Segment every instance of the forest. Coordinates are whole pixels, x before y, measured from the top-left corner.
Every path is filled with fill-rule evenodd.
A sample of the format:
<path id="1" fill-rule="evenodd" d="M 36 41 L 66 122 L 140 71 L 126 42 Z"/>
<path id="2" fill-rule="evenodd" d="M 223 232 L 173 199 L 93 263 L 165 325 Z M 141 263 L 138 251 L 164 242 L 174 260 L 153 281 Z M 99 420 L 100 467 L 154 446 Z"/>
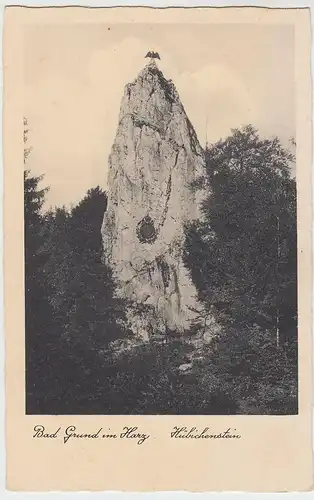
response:
<path id="1" fill-rule="evenodd" d="M 202 207 L 203 221 L 191 221 L 185 228 L 184 260 L 206 314 L 212 314 L 222 328 L 209 344 L 204 344 L 201 354 L 186 374 L 178 368 L 186 361 L 190 346 L 185 335 L 170 331 L 165 341 L 153 340 L 116 355 L 114 343 L 132 336 L 125 320 L 126 304 L 114 294 L 116 287 L 111 271 L 102 258 L 101 226 L 107 203 L 106 193 L 98 186 L 91 186 L 81 201 L 70 208 L 62 207 L 46 210 L 45 200 L 49 187 L 45 185 L 45 177 L 33 175 L 28 148 L 24 155 L 25 275 L 26 414 L 158 414 L 221 415 L 236 414 L 275 415 L 294 414 L 298 413 L 297 248 L 296 183 L 291 174 L 291 166 L 295 161 L 293 153 L 284 147 L 278 138 L 263 139 L 251 125 L 230 131 L 230 136 L 206 147 L 205 154 L 206 174 L 200 183 L 208 193 Z"/>

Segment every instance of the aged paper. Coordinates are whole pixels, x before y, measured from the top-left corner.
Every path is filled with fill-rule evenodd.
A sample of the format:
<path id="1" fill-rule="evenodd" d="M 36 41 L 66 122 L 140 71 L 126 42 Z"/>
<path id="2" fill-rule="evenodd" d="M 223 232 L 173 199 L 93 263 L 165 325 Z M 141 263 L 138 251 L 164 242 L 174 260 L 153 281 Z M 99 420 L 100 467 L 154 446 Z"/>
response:
<path id="1" fill-rule="evenodd" d="M 67 490 L 168 491 L 305 491 L 312 487 L 311 407 L 312 403 L 311 342 L 312 263 L 311 254 L 311 131 L 310 20 L 309 9 L 217 8 L 39 8 L 7 7 L 4 25 L 4 181 L 7 489 L 28 491 Z M 297 218 L 294 213 L 296 181 Z"/>

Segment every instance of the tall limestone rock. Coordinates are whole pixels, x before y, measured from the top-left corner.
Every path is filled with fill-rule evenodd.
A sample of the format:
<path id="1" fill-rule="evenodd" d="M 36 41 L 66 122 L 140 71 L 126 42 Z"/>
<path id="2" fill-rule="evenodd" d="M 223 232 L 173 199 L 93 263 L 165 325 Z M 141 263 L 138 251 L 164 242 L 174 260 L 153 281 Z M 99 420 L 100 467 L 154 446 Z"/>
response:
<path id="1" fill-rule="evenodd" d="M 200 217 L 199 209 L 203 193 L 193 185 L 204 173 L 204 154 L 172 81 L 166 80 L 154 61 L 150 61 L 143 69 L 134 81 L 126 86 L 121 105 L 118 128 L 109 160 L 108 193 L 108 207 L 104 217 L 102 232 L 105 259 L 113 269 L 118 285 L 119 295 L 147 308 L 142 316 L 137 312 L 129 311 L 133 331 L 147 338 L 149 334 L 165 332 L 174 329 L 181 331 L 187 330 L 197 318 L 200 307 L 196 299 L 196 291 L 182 260 L 185 222 Z"/>

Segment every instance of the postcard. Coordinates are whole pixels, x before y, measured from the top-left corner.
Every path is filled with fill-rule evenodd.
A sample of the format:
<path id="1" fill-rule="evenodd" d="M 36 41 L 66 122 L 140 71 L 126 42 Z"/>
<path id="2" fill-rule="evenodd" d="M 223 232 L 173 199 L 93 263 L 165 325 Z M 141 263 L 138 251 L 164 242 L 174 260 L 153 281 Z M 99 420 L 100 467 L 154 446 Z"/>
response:
<path id="1" fill-rule="evenodd" d="M 311 431 L 312 391 L 312 215 L 311 180 L 312 146 L 310 48 L 310 9 L 226 8 L 156 8 L 6 7 L 4 27 L 4 256 L 5 290 L 7 488 L 16 491 L 238 491 L 269 492 L 310 490 L 313 482 Z"/>

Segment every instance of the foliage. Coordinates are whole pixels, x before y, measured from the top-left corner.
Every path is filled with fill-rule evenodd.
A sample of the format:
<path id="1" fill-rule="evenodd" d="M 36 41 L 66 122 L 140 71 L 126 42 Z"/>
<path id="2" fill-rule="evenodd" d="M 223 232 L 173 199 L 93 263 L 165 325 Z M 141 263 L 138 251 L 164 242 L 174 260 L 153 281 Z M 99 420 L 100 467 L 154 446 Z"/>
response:
<path id="1" fill-rule="evenodd" d="M 103 375 L 105 354 L 111 341 L 124 336 L 125 332 L 121 325 L 124 314 L 123 303 L 114 297 L 115 288 L 111 273 L 101 258 L 101 239 L 100 228 L 107 201 L 106 194 L 98 187 L 88 191 L 83 200 L 70 211 L 63 207 L 52 210 L 40 217 L 40 227 L 38 231 L 40 242 L 37 253 L 41 261 L 40 268 L 41 276 L 26 293 L 27 297 L 31 296 L 32 290 L 40 291 L 41 299 L 37 294 L 34 306 L 36 312 L 35 317 L 41 315 L 39 310 L 40 300 L 45 300 L 45 320 L 33 329 L 36 346 L 37 359 L 33 359 L 29 370 L 32 375 L 35 396 L 29 396 L 30 411 L 35 413 L 43 408 L 58 408 L 68 393 L 73 398 L 79 398 L 81 394 L 87 394 L 98 386 L 100 379 L 99 369 Z M 26 324 L 26 331 L 30 332 L 30 326 Z M 32 216 L 36 214 L 33 209 Z"/>
<path id="2" fill-rule="evenodd" d="M 253 127 L 246 127 L 242 130 L 235 130 L 232 136 L 210 147 L 206 153 L 206 184 L 210 186 L 210 193 L 203 205 L 203 221 L 192 223 L 187 229 L 185 259 L 198 290 L 201 300 L 209 307 L 214 306 L 220 322 L 227 324 L 252 325 L 256 323 L 262 327 L 272 330 L 276 329 L 278 316 L 282 335 L 287 331 L 286 323 L 292 324 L 295 331 L 296 309 L 296 192 L 295 181 L 289 177 L 289 164 L 293 159 L 292 155 L 282 148 L 277 138 L 270 140 L 261 140 Z"/>
<path id="3" fill-rule="evenodd" d="M 42 176 L 32 176 L 29 170 L 24 171 L 24 235 L 25 269 L 25 328 L 26 362 L 26 384 L 29 397 L 33 397 L 36 391 L 36 383 L 40 369 L 45 364 L 45 360 L 41 355 L 46 339 L 45 335 L 46 319 L 50 317 L 51 313 L 47 299 L 43 269 L 45 263 L 45 259 L 40 250 L 43 243 L 43 239 L 41 230 L 43 221 L 42 208 L 47 188 L 39 189 L 39 184 L 42 180 Z"/>
<path id="4" fill-rule="evenodd" d="M 207 383 L 220 387 L 223 393 L 233 395 L 244 411 L 243 401 L 250 402 L 263 413 L 278 411 L 277 407 L 295 409 L 297 404 L 297 257 L 296 234 L 296 186 L 289 169 L 294 157 L 282 147 L 278 139 L 261 140 L 256 130 L 249 126 L 239 130 L 234 130 L 231 136 L 208 148 L 206 152 L 206 175 L 202 184 L 210 188 L 202 207 L 203 219 L 192 223 L 186 228 L 185 262 L 190 271 L 201 301 L 222 327 L 221 335 L 211 344 L 206 360 L 208 367 Z"/>
<path id="5" fill-rule="evenodd" d="M 256 325 L 247 329 L 231 328 L 214 339 L 203 359 L 196 368 L 201 377 L 201 385 L 205 391 L 212 387 L 237 403 L 237 413 L 244 414 L 287 414 L 296 413 L 298 408 L 297 393 L 297 365 L 291 361 L 294 357 L 292 351 L 292 346 L 284 345 L 277 346 L 274 338 L 271 332 L 265 331 Z"/>
<path id="6" fill-rule="evenodd" d="M 187 225 L 184 259 L 196 288 L 206 316 L 213 316 L 220 327 L 210 345 L 204 345 L 196 352 L 191 345 L 191 338 L 200 334 L 198 325 L 184 335 L 169 330 L 163 336 L 153 336 L 148 344 L 133 345 L 132 349 L 119 354 L 116 341 L 130 339 L 131 333 L 126 329 L 125 314 L 134 305 L 117 298 L 113 274 L 102 258 L 101 224 L 107 203 L 106 194 L 99 187 L 89 190 L 81 201 L 71 209 L 61 207 L 42 213 L 46 190 L 39 187 L 42 178 L 32 176 L 28 170 L 24 176 L 25 224 L 26 349 L 27 367 L 27 413 L 108 414 L 287 414 L 297 413 L 297 257 L 296 234 L 296 187 L 289 170 L 293 156 L 282 147 L 278 139 L 262 140 L 256 131 L 250 126 L 232 132 L 231 136 L 206 149 L 206 174 L 202 182 L 207 192 L 202 209 L 202 220 Z M 151 313 L 144 304 L 136 307 L 144 322 Z M 167 268 L 159 261 L 163 277 L 167 281 Z"/>
<path id="7" fill-rule="evenodd" d="M 91 342 L 95 347 L 100 348 L 121 335 L 120 329 L 116 327 L 117 320 L 123 316 L 122 302 L 113 297 L 115 289 L 110 269 L 102 262 L 101 225 L 107 202 L 106 194 L 98 187 L 88 191 L 84 199 L 69 212 L 64 208 L 47 214 L 45 227 L 46 237 L 46 242 L 42 249 L 43 253 L 50 256 L 44 269 L 50 289 L 49 297 L 56 314 L 62 317 L 65 335 L 73 340 L 84 337 L 86 342 Z"/>

